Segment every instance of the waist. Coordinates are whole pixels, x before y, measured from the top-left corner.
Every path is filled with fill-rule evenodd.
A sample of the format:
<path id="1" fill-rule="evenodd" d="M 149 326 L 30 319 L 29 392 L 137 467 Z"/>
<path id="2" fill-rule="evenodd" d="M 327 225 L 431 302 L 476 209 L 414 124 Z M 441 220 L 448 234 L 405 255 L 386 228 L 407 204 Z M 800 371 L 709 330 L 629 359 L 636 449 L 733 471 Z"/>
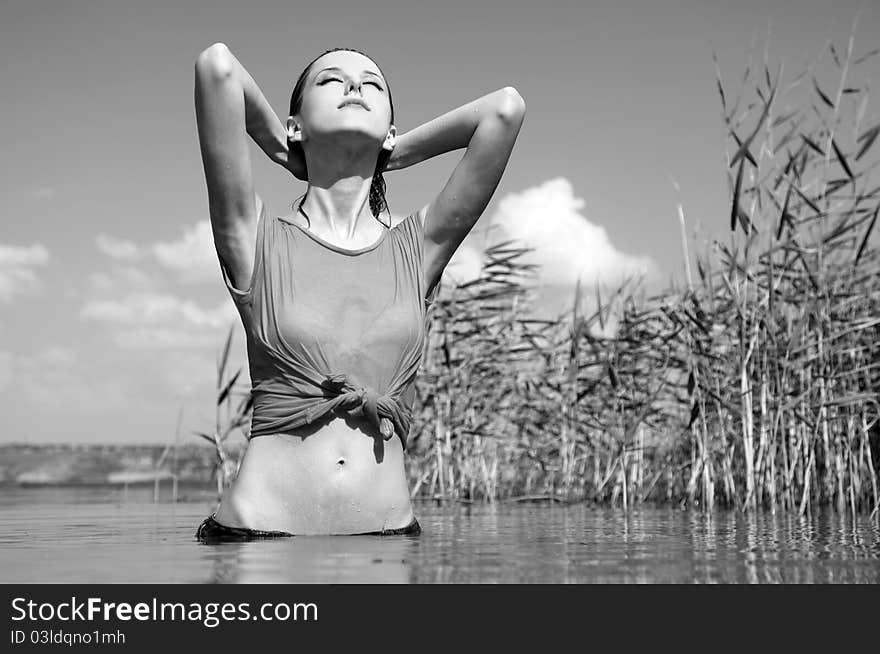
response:
<path id="1" fill-rule="evenodd" d="M 404 454 L 401 441 L 396 438 L 385 440 L 366 425 L 364 419 L 334 417 L 324 421 L 275 434 L 265 434 L 249 442 L 234 483 L 224 496 L 217 514 L 220 523 L 257 529 L 286 531 L 295 534 L 360 533 L 401 527 L 411 522 L 413 516 L 404 466 Z"/>

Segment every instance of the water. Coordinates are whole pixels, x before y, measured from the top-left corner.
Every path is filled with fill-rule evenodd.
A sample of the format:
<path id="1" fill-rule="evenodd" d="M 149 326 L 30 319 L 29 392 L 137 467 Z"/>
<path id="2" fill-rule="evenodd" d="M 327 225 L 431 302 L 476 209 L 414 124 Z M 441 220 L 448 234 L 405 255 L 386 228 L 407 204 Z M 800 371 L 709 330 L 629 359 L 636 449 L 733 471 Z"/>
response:
<path id="1" fill-rule="evenodd" d="M 152 488 L 6 488 L 0 496 L 0 582 L 142 582 L 421 583 L 441 582 L 654 583 L 880 583 L 880 529 L 866 517 L 853 522 L 851 517 L 827 512 L 808 520 L 785 514 L 746 516 L 729 511 L 709 515 L 670 508 L 643 507 L 632 512 L 591 506 L 419 504 L 415 507 L 424 533 L 419 537 L 299 537 L 270 541 L 205 545 L 193 540 L 194 529 L 213 507 L 209 495 L 196 496 L 184 502 L 153 501 Z"/>

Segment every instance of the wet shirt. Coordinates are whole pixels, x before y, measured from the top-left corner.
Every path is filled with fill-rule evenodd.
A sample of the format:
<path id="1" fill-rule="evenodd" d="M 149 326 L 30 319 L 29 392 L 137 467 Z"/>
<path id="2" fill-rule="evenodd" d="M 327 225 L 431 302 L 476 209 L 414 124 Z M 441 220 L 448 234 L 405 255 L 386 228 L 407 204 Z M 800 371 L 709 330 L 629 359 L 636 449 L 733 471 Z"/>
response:
<path id="1" fill-rule="evenodd" d="M 375 244 L 351 251 L 329 243 L 298 224 L 281 217 L 269 217 L 264 203 L 258 221 L 254 268 L 250 287 L 244 291 L 233 286 L 221 258 L 222 276 L 240 312 L 246 330 L 248 359 L 254 400 L 250 437 L 284 432 L 311 423 L 333 412 L 367 417 L 386 438 L 396 433 L 406 447 L 414 395 L 414 380 L 421 360 L 425 339 L 426 311 L 431 298 L 427 298 L 423 261 L 423 229 L 417 212 L 385 231 Z"/>

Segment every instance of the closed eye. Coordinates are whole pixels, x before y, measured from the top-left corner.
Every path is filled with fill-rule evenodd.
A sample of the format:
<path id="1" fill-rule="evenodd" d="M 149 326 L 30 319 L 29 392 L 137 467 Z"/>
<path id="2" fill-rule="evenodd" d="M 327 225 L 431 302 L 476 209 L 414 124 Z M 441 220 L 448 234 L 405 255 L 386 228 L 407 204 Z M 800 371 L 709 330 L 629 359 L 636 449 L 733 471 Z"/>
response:
<path id="1" fill-rule="evenodd" d="M 342 80 L 337 78 L 326 78 L 316 84 L 322 86 L 331 81 L 342 82 Z M 364 84 L 371 84 L 381 91 L 383 88 L 380 84 L 374 81 L 369 81 Z"/>

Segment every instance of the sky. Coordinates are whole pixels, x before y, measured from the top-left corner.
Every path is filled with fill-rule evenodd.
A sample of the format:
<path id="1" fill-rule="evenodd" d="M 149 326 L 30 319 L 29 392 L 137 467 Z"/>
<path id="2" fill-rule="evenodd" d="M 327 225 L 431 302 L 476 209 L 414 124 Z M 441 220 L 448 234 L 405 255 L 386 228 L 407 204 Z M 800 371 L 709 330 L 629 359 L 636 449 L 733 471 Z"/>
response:
<path id="1" fill-rule="evenodd" d="M 829 38 L 843 49 L 857 11 L 856 55 L 878 46 L 880 3 L 870 0 L 747 0 L 555 1 L 485 0 L 319 2 L 168 0 L 10 0 L 0 6 L 0 147 L 4 167 L 0 180 L 0 442 L 168 443 L 182 412 L 182 440 L 194 442 L 193 430 L 211 429 L 217 354 L 231 325 L 235 326 L 231 365 L 246 366 L 243 329 L 221 279 L 212 240 L 193 107 L 193 64 L 199 52 L 217 40 L 226 43 L 256 80 L 276 112 L 284 119 L 292 86 L 304 66 L 316 55 L 334 46 L 356 47 L 377 60 L 392 89 L 399 134 L 503 86 L 514 85 L 526 101 L 526 118 L 505 175 L 480 222 L 534 246 L 548 305 L 571 290 L 576 279 L 608 281 L 629 273 L 644 275 L 646 285 L 661 286 L 684 273 L 676 205 L 681 201 L 689 228 L 707 235 L 724 234 L 729 195 L 725 164 L 725 139 L 711 53 L 716 52 L 727 91 L 734 95 L 752 46 L 761 57 L 764 46 L 791 71 L 819 55 Z M 425 205 L 441 189 L 461 155 L 459 150 L 387 176 L 389 206 L 399 217 Z M 255 184 L 273 214 L 283 214 L 306 187 L 253 148 Z M 480 241 L 467 240 L 448 271 L 466 278 L 479 260 Z M 876 99 L 867 113 L 877 119 Z M 875 57 L 870 75 L 880 73 Z"/>

